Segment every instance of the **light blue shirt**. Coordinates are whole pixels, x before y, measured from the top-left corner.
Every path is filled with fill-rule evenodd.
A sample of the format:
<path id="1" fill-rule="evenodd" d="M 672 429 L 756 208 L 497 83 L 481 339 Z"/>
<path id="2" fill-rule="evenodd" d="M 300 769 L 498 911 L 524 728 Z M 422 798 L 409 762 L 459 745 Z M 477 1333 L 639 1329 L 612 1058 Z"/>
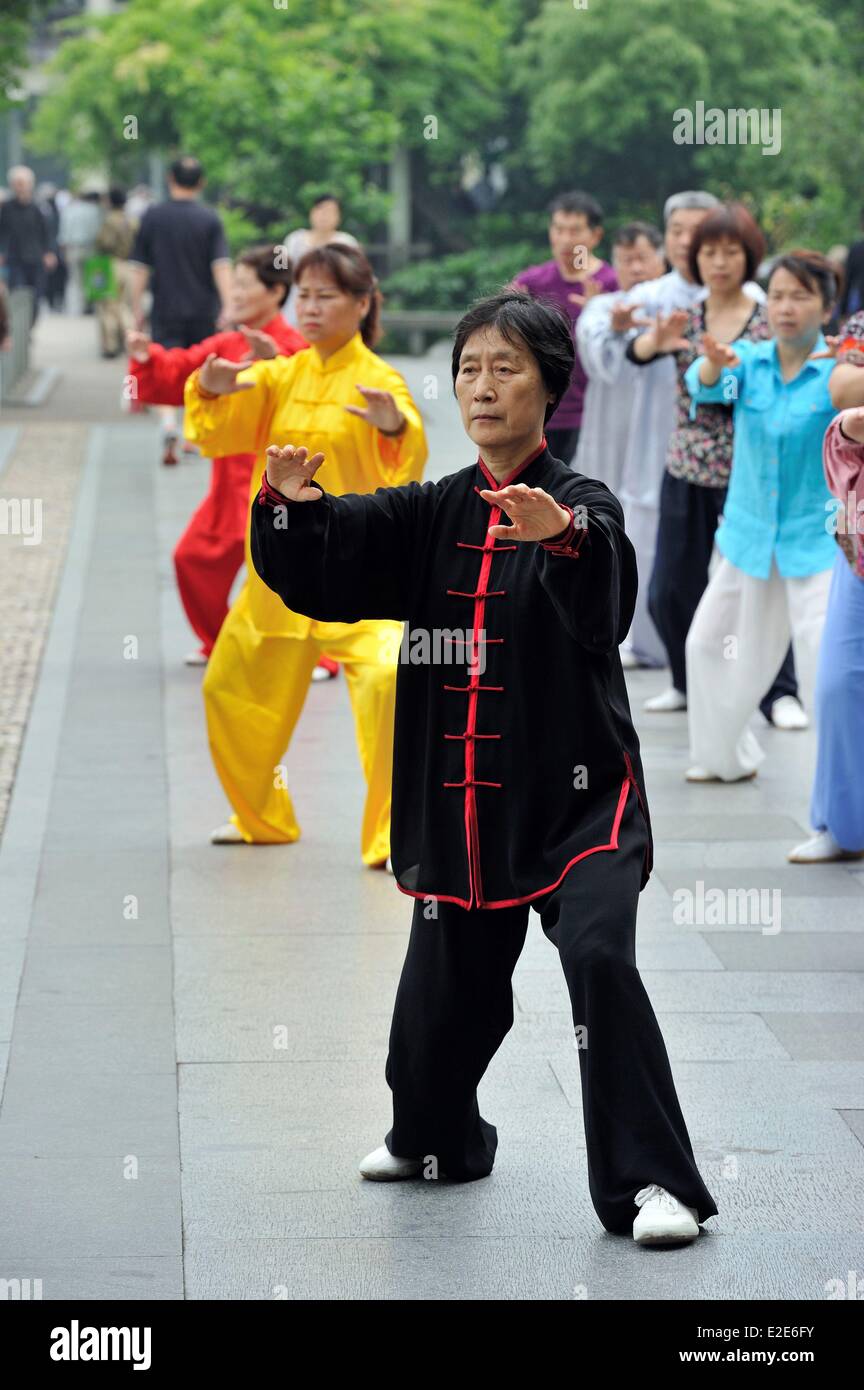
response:
<path id="1" fill-rule="evenodd" d="M 782 577 L 804 577 L 833 568 L 837 547 L 826 521 L 831 514 L 832 501 L 822 467 L 823 436 L 836 411 L 829 396 L 828 381 L 835 362 L 831 359 L 808 361 L 791 381 L 783 381 L 774 339 L 760 342 L 737 340 L 732 346 L 740 361 L 737 366 L 723 369 L 718 383 L 708 388 L 698 380 L 702 356 L 690 365 L 684 378 L 695 403 L 724 402 L 733 404 L 735 422 L 732 471 L 722 518 L 715 537 L 719 551 L 745 573 L 764 580 L 770 576 L 773 558 Z M 813 352 L 825 350 L 825 337 L 820 333 Z"/>

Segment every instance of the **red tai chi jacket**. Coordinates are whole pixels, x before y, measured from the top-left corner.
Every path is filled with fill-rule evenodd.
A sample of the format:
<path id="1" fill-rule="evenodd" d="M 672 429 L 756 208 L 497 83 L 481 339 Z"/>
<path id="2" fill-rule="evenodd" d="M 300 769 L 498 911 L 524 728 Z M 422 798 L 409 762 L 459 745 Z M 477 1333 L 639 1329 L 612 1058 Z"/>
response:
<path id="1" fill-rule="evenodd" d="M 373 493 L 290 503 L 265 480 L 252 509 L 251 548 L 257 573 L 293 609 L 325 622 L 388 618 L 408 623 L 397 669 L 391 856 L 399 889 L 416 898 L 436 898 L 468 908 L 501 908 L 528 902 L 552 890 L 590 853 L 614 854 L 627 799 L 635 796 L 649 832 L 641 887 L 652 869 L 653 845 L 637 735 L 633 727 L 618 647 L 631 622 L 637 589 L 635 552 L 624 532 L 622 506 L 603 483 L 583 477 L 552 457 L 544 442 L 500 484 L 481 460 L 439 481 L 378 489 Z M 544 489 L 572 514 L 566 531 L 544 543 L 508 542 L 487 535 L 503 514 L 478 494 L 516 481 Z"/>

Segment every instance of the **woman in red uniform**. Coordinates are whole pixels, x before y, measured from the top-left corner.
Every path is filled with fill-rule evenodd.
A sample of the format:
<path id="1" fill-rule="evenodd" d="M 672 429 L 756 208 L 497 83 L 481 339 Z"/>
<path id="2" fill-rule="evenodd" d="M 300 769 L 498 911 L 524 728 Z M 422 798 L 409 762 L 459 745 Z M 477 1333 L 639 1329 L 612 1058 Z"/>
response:
<path id="1" fill-rule="evenodd" d="M 139 331 L 127 334 L 131 375 L 135 378 L 138 401 L 163 405 L 183 405 L 185 380 L 213 353 L 232 361 L 289 356 L 308 345 L 302 335 L 282 318 L 280 310 L 287 297 L 292 279 L 291 267 L 281 267 L 271 245 L 246 251 L 235 261 L 232 312 L 238 328 L 217 333 L 188 348 L 164 349 Z M 249 495 L 255 455 L 246 453 L 213 459 L 208 494 L 193 515 L 173 554 L 180 598 L 190 624 L 199 639 L 201 648 L 187 656 L 187 664 L 205 665 L 227 612 L 231 587 L 243 562 L 250 501 Z"/>
<path id="2" fill-rule="evenodd" d="M 560 954 L 576 1027 L 591 1198 L 603 1226 L 649 1245 L 691 1240 L 717 1208 L 697 1169 L 660 1029 L 635 962 L 637 900 L 652 868 L 652 841 L 641 762 L 618 650 L 633 616 L 637 582 L 634 550 L 624 532 L 621 506 L 606 486 L 574 472 L 550 454 L 543 429 L 572 377 L 574 350 L 569 323 L 553 305 L 507 290 L 475 305 L 457 326 L 452 367 L 464 428 L 481 452 L 477 462 L 436 482 L 379 488 L 372 494 L 329 495 L 313 478 L 325 455 L 272 445 L 251 526 L 252 558 L 260 577 L 291 607 L 322 621 L 407 620 L 397 679 L 391 837 L 393 872 L 402 891 L 416 899 L 410 939 L 396 1000 L 385 1075 L 393 1093 L 393 1128 L 359 1168 L 364 1177 L 380 1180 L 432 1175 L 467 1181 L 490 1174 L 497 1146 L 497 1129 L 479 1115 L 476 1087 L 513 1022 L 512 973 L 524 942 L 531 905 Z"/>

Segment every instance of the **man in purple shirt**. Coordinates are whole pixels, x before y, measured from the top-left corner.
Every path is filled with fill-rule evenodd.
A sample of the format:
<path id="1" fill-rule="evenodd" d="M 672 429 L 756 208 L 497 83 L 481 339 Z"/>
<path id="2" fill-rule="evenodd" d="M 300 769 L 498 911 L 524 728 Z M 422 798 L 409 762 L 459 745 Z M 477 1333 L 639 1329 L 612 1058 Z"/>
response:
<path id="1" fill-rule="evenodd" d="M 556 304 L 570 320 L 576 345 L 575 327 L 583 306 L 593 295 L 619 290 L 618 280 L 612 267 L 592 253 L 603 237 L 602 208 L 592 197 L 579 191 L 559 195 L 550 205 L 549 241 L 554 258 L 517 274 L 513 284 L 536 298 L 543 298 Z M 567 464 L 571 464 L 577 448 L 587 381 L 577 350 L 576 361 L 569 387 L 549 421 L 545 433 L 551 454 Z"/>

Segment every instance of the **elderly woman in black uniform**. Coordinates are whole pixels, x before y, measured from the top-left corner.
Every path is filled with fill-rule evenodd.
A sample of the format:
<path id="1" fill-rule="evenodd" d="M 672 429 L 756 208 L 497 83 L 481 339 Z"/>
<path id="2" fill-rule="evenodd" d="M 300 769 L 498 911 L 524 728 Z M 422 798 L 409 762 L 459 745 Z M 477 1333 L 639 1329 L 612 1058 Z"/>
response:
<path id="1" fill-rule="evenodd" d="M 569 326 L 557 308 L 507 290 L 473 305 L 457 327 L 451 367 L 465 430 L 480 451 L 477 462 L 436 482 L 381 488 L 369 495 L 328 496 L 313 479 L 324 455 L 272 446 L 252 519 L 252 554 L 258 574 L 291 608 L 321 621 L 402 620 L 427 637 L 437 662 L 400 661 L 397 684 L 391 858 L 398 887 L 416 900 L 409 944 L 395 1003 L 385 1076 L 393 1094 L 393 1127 L 359 1168 L 364 1177 L 381 1180 L 436 1175 L 467 1182 L 491 1173 L 498 1131 L 479 1114 L 476 1087 L 513 1021 L 512 973 L 525 939 L 530 906 L 560 953 L 577 1030 L 590 1195 L 603 1227 L 649 1245 L 691 1240 L 717 1209 L 697 1169 L 659 1027 L 635 963 L 637 900 L 652 868 L 652 840 L 642 769 L 618 649 L 632 619 L 637 585 L 635 560 L 618 501 L 604 484 L 579 475 L 549 453 L 543 430 L 570 378 L 575 355 Z M 443 657 L 441 636 L 460 647 Z"/>

